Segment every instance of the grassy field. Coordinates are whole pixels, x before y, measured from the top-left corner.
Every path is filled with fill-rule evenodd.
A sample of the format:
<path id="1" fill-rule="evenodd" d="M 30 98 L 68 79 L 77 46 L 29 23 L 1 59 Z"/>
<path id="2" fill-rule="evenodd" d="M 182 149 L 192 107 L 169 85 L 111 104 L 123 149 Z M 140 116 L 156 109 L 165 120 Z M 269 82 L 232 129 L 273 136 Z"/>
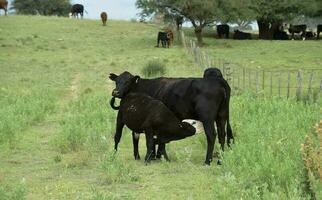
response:
<path id="1" fill-rule="evenodd" d="M 253 39 L 251 40 L 217 39 L 216 30 L 206 29 L 204 33 L 204 50 L 208 52 L 215 60 L 223 60 L 249 68 L 260 68 L 272 70 L 285 69 L 322 69 L 322 40 L 308 40 L 304 41 L 300 40 L 288 41 L 264 40 Z M 186 35 L 194 38 L 194 35 L 191 30 L 186 30 Z M 230 38 L 233 38 L 233 33 L 230 33 Z"/>
<path id="2" fill-rule="evenodd" d="M 108 105 L 113 84 L 106 76 L 111 72 L 120 73 L 126 70 L 142 76 L 142 68 L 152 61 L 158 61 L 166 66 L 166 76 L 201 77 L 203 72 L 195 66 L 191 58 L 187 57 L 185 51 L 177 44 L 171 49 L 154 48 L 159 27 L 155 25 L 117 21 L 108 21 L 107 27 L 102 27 L 100 21 L 88 20 L 78 20 L 52 17 L 10 16 L 0 18 L 0 148 L 0 199 L 185 199 L 310 199 L 311 195 L 300 153 L 300 147 L 306 133 L 312 131 L 312 125 L 322 117 L 321 103 L 310 104 L 277 98 L 259 97 L 251 93 L 231 97 L 231 122 L 236 141 L 232 148 L 223 154 L 223 165 L 219 166 L 214 164 L 209 167 L 203 165 L 206 151 L 206 140 L 203 133 L 184 140 L 170 143 L 167 147 L 171 162 L 157 161 L 145 166 L 143 160 L 137 162 L 133 158 L 130 130 L 125 129 L 118 154 L 114 154 L 112 148 L 116 113 Z M 306 51 L 307 60 L 303 60 L 302 65 L 313 65 L 316 60 L 310 58 L 311 52 Z M 140 148 L 141 158 L 145 153 L 145 137 L 141 137 Z M 238 49 L 230 48 L 236 51 L 231 58 L 238 60 Z M 248 51 L 250 57 L 257 52 L 256 48 Z M 220 51 L 226 58 L 231 53 Z M 237 41 L 230 41 L 233 46 L 241 43 Z M 263 41 L 255 41 L 260 45 L 265 45 Z M 288 45 L 278 47 L 287 49 Z M 239 62 L 244 62 L 242 56 Z"/>

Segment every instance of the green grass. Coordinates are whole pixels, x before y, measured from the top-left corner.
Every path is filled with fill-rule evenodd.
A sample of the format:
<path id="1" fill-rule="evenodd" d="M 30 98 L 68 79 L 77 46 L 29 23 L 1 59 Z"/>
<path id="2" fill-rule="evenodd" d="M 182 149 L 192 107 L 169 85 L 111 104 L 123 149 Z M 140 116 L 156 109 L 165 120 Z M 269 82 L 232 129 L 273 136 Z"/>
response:
<path id="1" fill-rule="evenodd" d="M 305 40 L 307 41 L 297 40 L 280 41 L 272 40 L 244 40 L 222 39 L 216 39 L 216 30 L 205 30 L 204 45 L 203 49 L 218 62 L 226 61 L 235 64 L 249 68 L 259 68 L 272 70 L 283 69 L 318 69 L 322 70 L 322 40 Z M 194 34 L 189 30 L 185 30 L 186 34 L 194 39 L 195 39 Z M 234 35 L 231 33 L 230 38 Z"/>
<path id="2" fill-rule="evenodd" d="M 118 153 L 113 152 L 116 112 L 109 107 L 109 101 L 114 83 L 108 79 L 108 73 L 120 73 L 126 70 L 145 77 L 144 67 L 156 60 L 163 64 L 165 76 L 182 77 L 201 77 L 203 72 L 194 65 L 193 61 L 178 44 L 169 49 L 155 48 L 156 36 L 159 27 L 155 25 L 120 21 L 109 21 L 107 27 L 102 27 L 99 20 L 77 20 L 64 18 L 31 16 L 9 16 L 0 18 L 0 55 L 0 101 L 1 105 L 0 112 L 0 199 L 191 199 L 309 199 L 310 194 L 306 184 L 306 178 L 300 152 L 300 145 L 303 141 L 305 134 L 311 130 L 312 125 L 322 117 L 321 102 L 309 104 L 275 97 L 271 98 L 250 93 L 232 97 L 231 102 L 231 122 L 237 142 L 223 154 L 223 165 L 219 166 L 215 164 L 209 167 L 203 165 L 206 151 L 206 139 L 203 133 L 184 140 L 170 143 L 167 148 L 171 162 L 156 161 L 147 166 L 141 161 L 134 161 L 130 131 L 125 127 Z M 211 43 L 232 42 L 232 46 L 240 44 L 242 48 L 255 43 L 266 46 L 267 41 L 253 41 L 249 44 L 236 41 L 214 40 L 209 38 L 209 44 L 205 48 L 210 50 Z M 243 64 L 243 58 L 236 56 L 240 50 L 232 47 L 229 52 L 221 51 L 225 58 L 231 58 Z M 141 158 L 145 155 L 145 140 L 142 134 L 140 145 Z M 311 52 L 306 51 L 303 57 L 309 57 L 305 62 L 313 65 L 315 61 L 310 58 Z M 248 57 L 252 57 L 258 50 L 254 47 L 246 52 Z M 272 48 L 289 49 L 278 44 Z M 284 58 L 275 58 L 277 62 L 284 62 Z M 284 55 L 292 58 L 289 52 Z M 297 40 L 294 44 L 301 45 Z M 275 68 L 271 65 L 267 68 Z"/>

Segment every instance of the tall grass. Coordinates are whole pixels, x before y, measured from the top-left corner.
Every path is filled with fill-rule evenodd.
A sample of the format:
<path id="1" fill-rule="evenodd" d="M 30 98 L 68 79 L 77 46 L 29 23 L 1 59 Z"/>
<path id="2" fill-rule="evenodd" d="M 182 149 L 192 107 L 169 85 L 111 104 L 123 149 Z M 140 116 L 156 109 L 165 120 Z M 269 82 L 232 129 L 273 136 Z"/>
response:
<path id="1" fill-rule="evenodd" d="M 166 72 L 165 64 L 163 63 L 158 59 L 154 59 L 149 61 L 148 62 L 142 69 L 141 72 L 144 76 L 149 78 L 150 77 L 163 76 Z"/>
<path id="2" fill-rule="evenodd" d="M 109 113 L 113 112 L 110 108 L 108 102 L 109 100 L 104 93 L 95 94 L 91 92 L 85 92 L 80 95 L 78 100 L 70 102 L 66 107 L 63 119 L 61 119 L 60 123 L 62 130 L 56 139 L 56 144 L 60 151 L 64 153 L 71 151 L 77 151 L 85 149 L 102 150 L 106 149 L 107 143 L 111 138 L 112 123 L 107 123 L 115 118 Z"/>
<path id="3" fill-rule="evenodd" d="M 21 91 L 21 93 L 17 93 L 17 91 L 13 91 L 2 88 L 0 92 L 0 105 L 1 103 L 0 112 L 0 144 L 9 144 L 13 148 L 19 137 L 18 133 L 28 126 L 41 120 L 48 114 L 54 110 L 55 104 L 56 99 L 51 92 L 45 89 L 37 90 L 25 91 Z"/>
<path id="4" fill-rule="evenodd" d="M 223 176 L 228 177 L 225 181 L 225 187 L 227 190 L 227 195 L 237 189 L 239 196 L 246 199 L 270 199 L 274 198 L 289 199 L 307 197 L 305 174 L 300 152 L 300 146 L 304 139 L 305 133 L 310 124 L 319 117 L 319 108 L 318 104 L 308 106 L 303 103 L 298 103 L 294 101 L 275 98 L 269 99 L 257 97 L 249 94 L 233 98 L 233 105 L 231 111 L 233 114 L 234 131 L 236 136 L 236 141 L 232 149 L 224 154 Z"/>

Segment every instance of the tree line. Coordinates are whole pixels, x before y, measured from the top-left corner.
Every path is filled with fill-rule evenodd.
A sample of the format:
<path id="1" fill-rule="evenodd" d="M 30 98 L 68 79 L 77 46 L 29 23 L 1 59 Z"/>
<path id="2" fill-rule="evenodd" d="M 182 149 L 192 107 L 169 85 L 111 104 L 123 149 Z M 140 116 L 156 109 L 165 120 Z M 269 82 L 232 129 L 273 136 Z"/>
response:
<path id="1" fill-rule="evenodd" d="M 51 15 L 64 16 L 68 16 L 68 12 L 69 13 L 71 8 L 71 4 L 69 0 L 14 0 L 12 4 L 13 4 L 12 9 L 14 9 L 17 14 L 41 15 L 46 15 L 44 16 Z"/>
<path id="2" fill-rule="evenodd" d="M 199 44 L 202 44 L 202 32 L 205 27 L 216 22 L 227 23 L 243 23 L 241 22 L 256 20 L 259 28 L 259 39 L 272 39 L 274 32 L 282 25 L 284 21 L 289 21 L 299 16 L 316 17 L 322 16 L 322 0 L 271 0 L 137 0 L 136 5 L 141 11 L 140 15 L 144 18 L 152 16 L 156 14 L 164 14 L 165 16 L 176 17 L 180 16 L 183 17 L 193 25 L 195 34 Z"/>

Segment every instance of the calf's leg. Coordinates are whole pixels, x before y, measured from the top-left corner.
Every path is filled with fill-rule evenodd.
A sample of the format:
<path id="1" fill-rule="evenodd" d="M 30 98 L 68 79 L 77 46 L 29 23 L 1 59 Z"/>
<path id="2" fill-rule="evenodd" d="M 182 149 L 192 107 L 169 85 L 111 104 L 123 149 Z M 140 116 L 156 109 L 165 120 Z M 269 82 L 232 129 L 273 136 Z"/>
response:
<path id="1" fill-rule="evenodd" d="M 145 158 L 145 163 L 148 164 L 146 163 L 150 162 L 152 153 L 153 153 L 154 142 L 153 141 L 153 132 L 151 131 L 146 131 L 145 136 L 146 134 L 146 142 L 147 152 Z"/>
<path id="2" fill-rule="evenodd" d="M 135 160 L 139 160 L 140 159 L 139 150 L 138 143 L 139 145 L 139 134 L 138 134 L 133 131 L 132 132 L 132 136 L 133 146 L 134 150 L 133 148 L 134 156 Z"/>

